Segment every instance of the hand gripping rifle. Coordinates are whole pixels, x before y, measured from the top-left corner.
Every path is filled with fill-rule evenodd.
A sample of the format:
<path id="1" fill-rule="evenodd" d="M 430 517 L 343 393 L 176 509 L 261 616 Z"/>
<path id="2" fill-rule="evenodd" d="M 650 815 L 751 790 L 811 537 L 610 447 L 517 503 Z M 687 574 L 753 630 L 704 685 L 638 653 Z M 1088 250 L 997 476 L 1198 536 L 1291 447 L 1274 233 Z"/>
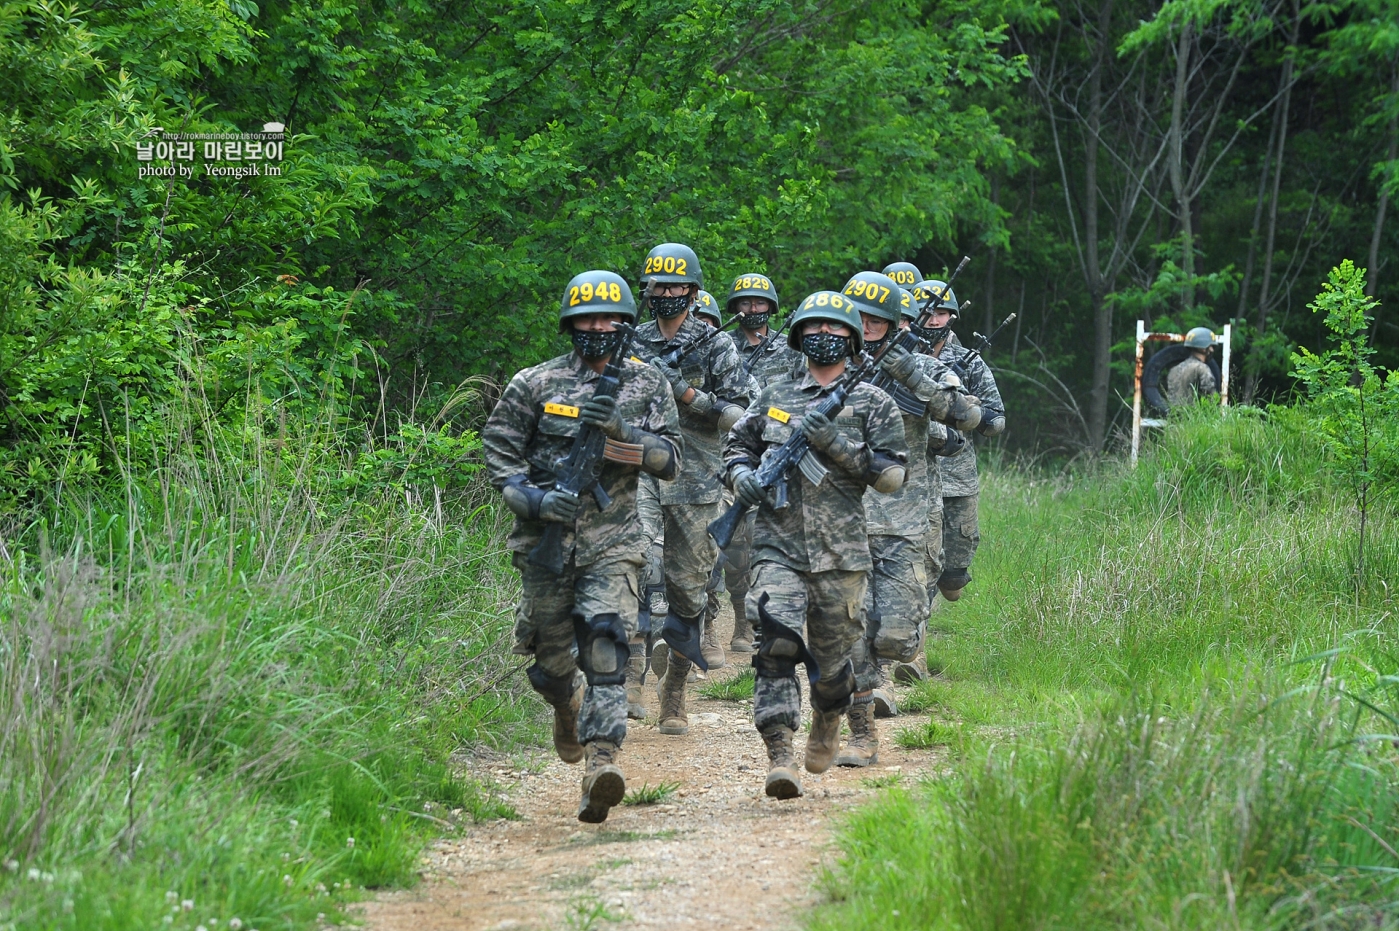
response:
<path id="1" fill-rule="evenodd" d="M 554 490 L 578 499 L 585 492 L 591 493 L 600 510 L 605 510 L 613 501 L 599 482 L 607 437 L 599 427 L 586 423 L 581 423 L 569 454 L 558 461 L 555 470 Z M 614 326 L 622 335 L 598 381 L 592 398 L 617 397 L 621 388 L 621 372 L 630 353 L 636 331 L 634 327 L 620 322 Z M 537 546 L 528 555 L 528 563 L 560 575 L 564 569 L 563 542 L 564 524 L 557 522 L 549 522 Z"/>
<path id="2" fill-rule="evenodd" d="M 774 490 L 773 510 L 782 510 L 789 506 L 787 484 L 791 471 L 798 468 L 813 485 L 819 486 L 829 472 L 811 451 L 806 435 L 798 429 L 781 445 L 765 456 L 755 473 L 764 491 Z M 847 367 L 846 371 L 830 388 L 813 411 L 833 419 L 844 406 L 849 395 L 862 381 L 873 373 L 892 346 L 892 342 L 885 344 L 875 356 L 862 353 L 860 364 Z M 707 526 L 708 532 L 721 549 L 729 546 L 740 522 L 748 510 L 748 506 L 737 500 L 721 517 Z"/>
<path id="3" fill-rule="evenodd" d="M 922 335 L 930 318 L 950 290 L 953 281 L 969 263 L 969 256 L 964 256 L 941 290 L 934 293 L 922 305 L 918 319 L 906 330 L 897 329 L 889 338 L 889 344 L 899 346 L 913 353 L 921 352 L 929 346 L 926 337 Z M 917 417 L 925 417 L 928 411 L 928 403 L 920 399 L 887 373 L 880 372 L 872 380 L 872 384 L 888 393 L 903 413 Z"/>

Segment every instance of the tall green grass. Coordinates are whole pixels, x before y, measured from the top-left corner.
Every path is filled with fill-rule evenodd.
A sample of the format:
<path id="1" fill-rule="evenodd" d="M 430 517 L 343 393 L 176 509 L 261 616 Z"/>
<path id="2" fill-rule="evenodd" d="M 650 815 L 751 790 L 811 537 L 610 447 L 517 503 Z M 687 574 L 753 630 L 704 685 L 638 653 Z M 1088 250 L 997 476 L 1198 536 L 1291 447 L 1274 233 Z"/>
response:
<path id="1" fill-rule="evenodd" d="M 285 422 L 239 436 L 201 436 L 194 418 L 183 436 L 201 447 L 160 450 L 155 471 L 128 473 L 122 486 L 69 490 L 37 505 L 5 533 L 0 608 L 0 928 L 14 929 L 308 928 L 366 887 L 411 884 L 424 840 L 475 819 L 514 815 L 489 787 L 464 777 L 456 754 L 473 749 L 508 752 L 519 735 L 538 738 L 538 706 L 528 699 L 509 646 L 513 584 L 503 543 L 504 526 L 479 485 L 444 498 L 401 483 L 362 487 L 374 438 L 348 450 L 314 423 L 290 438 Z"/>
<path id="2" fill-rule="evenodd" d="M 1367 584 L 1357 587 L 1354 571 L 1355 514 L 1349 497 L 1329 479 L 1323 455 L 1290 412 L 1175 421 L 1134 470 L 1110 463 L 1078 477 L 1002 469 L 983 478 L 983 543 L 966 596 L 935 614 L 929 660 L 945 673 L 915 693 L 914 702 L 961 726 L 951 777 L 888 793 L 853 816 L 839 836 L 843 857 L 824 882 L 832 902 L 811 913 L 814 928 L 1247 928 L 1396 926 L 1392 880 L 1399 875 L 1399 770 L 1395 736 L 1394 582 L 1399 580 L 1399 537 L 1392 502 L 1378 514 Z"/>

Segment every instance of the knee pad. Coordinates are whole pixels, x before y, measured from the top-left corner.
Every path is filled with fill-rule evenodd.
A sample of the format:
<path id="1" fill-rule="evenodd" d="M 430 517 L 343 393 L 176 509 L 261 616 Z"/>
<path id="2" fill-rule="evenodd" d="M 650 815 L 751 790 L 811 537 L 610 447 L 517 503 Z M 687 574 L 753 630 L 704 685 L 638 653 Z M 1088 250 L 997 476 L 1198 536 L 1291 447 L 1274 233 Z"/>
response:
<path id="1" fill-rule="evenodd" d="M 551 705 L 565 705 L 570 702 L 575 691 L 573 674 L 558 676 L 551 675 L 536 662 L 527 669 L 527 677 L 534 690 Z"/>
<path id="2" fill-rule="evenodd" d="M 968 568 L 945 568 L 938 579 L 937 586 L 942 589 L 960 589 L 965 587 L 972 581 Z"/>
<path id="3" fill-rule="evenodd" d="M 619 615 L 615 613 L 605 613 L 586 618 L 578 614 L 572 615 L 578 651 L 578 660 L 590 686 L 609 685 L 620 685 L 625 683 L 625 668 L 630 655 L 629 639 Z"/>
<path id="4" fill-rule="evenodd" d="M 700 644 L 701 640 L 701 617 L 685 618 L 671 611 L 667 615 L 660 635 L 671 648 L 704 671 L 708 672 L 708 666 L 702 655 Z"/>
<path id="5" fill-rule="evenodd" d="M 638 600 L 638 620 L 637 629 L 639 634 L 644 635 L 649 635 L 652 630 L 652 619 L 649 599 L 643 588 L 643 594 Z"/>
<path id="6" fill-rule="evenodd" d="M 855 679 L 852 662 L 848 658 L 835 676 L 821 678 L 811 684 L 811 702 L 814 708 L 824 713 L 843 711 L 850 707 L 855 687 Z"/>
<path id="7" fill-rule="evenodd" d="M 758 599 L 759 626 L 761 633 L 761 640 L 756 649 L 752 662 L 756 675 L 768 678 L 785 678 L 793 676 L 797 662 L 805 664 L 809 681 L 814 684 L 820 676 L 819 667 L 800 634 L 776 620 L 765 608 L 771 597 L 766 591 Z"/>

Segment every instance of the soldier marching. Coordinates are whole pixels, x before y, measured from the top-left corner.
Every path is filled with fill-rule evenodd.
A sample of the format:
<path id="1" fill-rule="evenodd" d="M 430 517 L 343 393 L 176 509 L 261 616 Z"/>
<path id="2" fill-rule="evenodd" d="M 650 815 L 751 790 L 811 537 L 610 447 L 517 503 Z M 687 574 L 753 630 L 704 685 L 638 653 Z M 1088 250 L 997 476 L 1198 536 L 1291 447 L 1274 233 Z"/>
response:
<path id="1" fill-rule="evenodd" d="M 967 585 L 978 539 L 976 455 L 966 433 L 995 436 L 1006 426 L 1003 406 L 989 367 L 949 330 L 959 308 L 951 288 L 904 261 L 855 275 L 839 290 L 810 293 L 779 323 L 780 297 L 768 274 L 746 270 L 729 282 L 722 305 L 706 290 L 699 257 L 684 243 L 662 243 L 643 257 L 634 285 L 608 270 L 583 272 L 565 286 L 557 320 L 573 351 L 514 375 L 482 432 L 489 477 L 516 518 L 509 545 L 522 582 L 513 651 L 532 658 L 527 680 L 554 712 L 554 745 L 561 760 L 583 763 L 578 819 L 600 823 L 627 791 L 621 752 L 629 721 L 645 718 L 647 674 L 656 673 L 659 733 L 677 737 L 687 734 L 686 682 L 728 661 L 716 624 L 720 592 L 726 590 L 734 619 L 727 652 L 750 655 L 755 674 L 754 723 L 769 758 L 764 792 L 777 800 L 802 795 L 794 738 L 802 731 L 801 665 L 811 710 L 802 761 L 808 773 L 877 762 L 876 717 L 898 714 L 889 678 L 911 683 L 927 676 L 923 639 L 936 596 L 955 602 Z"/>

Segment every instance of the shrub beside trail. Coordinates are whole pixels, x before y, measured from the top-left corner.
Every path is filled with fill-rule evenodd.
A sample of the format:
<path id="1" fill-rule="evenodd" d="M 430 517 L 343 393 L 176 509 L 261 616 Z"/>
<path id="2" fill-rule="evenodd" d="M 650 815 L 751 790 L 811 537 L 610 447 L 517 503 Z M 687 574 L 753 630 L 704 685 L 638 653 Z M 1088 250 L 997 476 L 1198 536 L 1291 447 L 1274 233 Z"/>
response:
<path id="1" fill-rule="evenodd" d="M 416 481 L 413 471 L 450 471 L 471 434 L 434 441 L 428 429 L 352 442 L 313 423 L 298 428 L 274 417 L 242 438 L 219 430 L 197 445 L 160 452 L 120 487 L 88 487 L 34 504 L 25 524 L 7 530 L 0 615 L 0 924 L 5 929 L 306 928 L 366 887 L 412 884 L 419 850 L 428 837 L 476 819 L 514 815 L 489 787 L 463 778 L 452 754 L 475 746 L 509 751 L 513 739 L 538 737 L 534 706 L 523 698 L 508 640 L 513 593 L 501 522 L 470 476 L 455 490 Z"/>
<path id="2" fill-rule="evenodd" d="M 952 772 L 920 786 L 894 789 L 852 816 L 839 838 L 842 857 L 824 882 L 836 905 L 812 913 L 815 928 L 1177 928 L 1390 927 L 1398 897 L 1390 884 L 1399 866 L 1399 739 L 1399 703 L 1395 691 L 1395 582 L 1399 580 L 1399 532 L 1392 500 L 1371 509 L 1366 585 L 1355 585 L 1355 498 L 1333 472 L 1302 411 L 1187 416 L 1171 424 L 1137 470 L 1105 464 L 1088 481 L 1001 468 L 984 485 L 986 532 L 975 584 L 962 601 L 935 614 L 929 661 L 943 676 L 916 691 L 911 704 L 932 710 L 947 733 Z"/>

